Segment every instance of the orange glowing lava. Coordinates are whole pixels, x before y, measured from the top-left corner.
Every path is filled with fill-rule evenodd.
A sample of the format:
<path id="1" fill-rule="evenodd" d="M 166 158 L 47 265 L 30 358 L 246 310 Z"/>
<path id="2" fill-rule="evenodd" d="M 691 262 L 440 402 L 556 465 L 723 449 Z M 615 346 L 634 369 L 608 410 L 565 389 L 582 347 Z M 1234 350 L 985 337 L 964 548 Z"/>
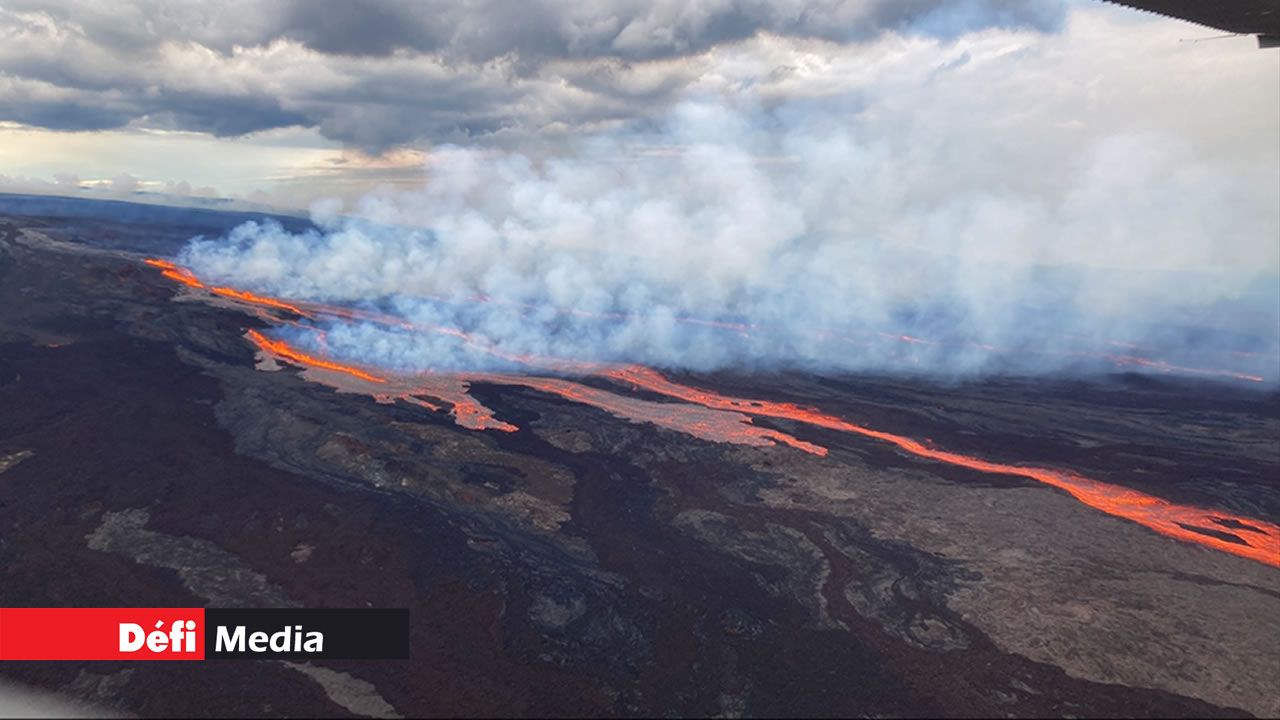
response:
<path id="1" fill-rule="evenodd" d="M 269 339 L 254 329 L 249 329 L 245 335 L 262 350 L 304 367 L 327 370 L 344 374 L 364 381 L 381 384 L 387 383 L 386 379 L 369 373 L 350 365 L 346 365 L 318 358 L 295 349 L 283 341 Z"/>
<path id="2" fill-rule="evenodd" d="M 647 423 L 688 434 L 704 440 L 754 446 L 769 446 L 782 443 L 815 455 L 825 456 L 828 449 L 798 439 L 783 432 L 753 425 L 749 416 L 739 412 L 680 404 L 652 402 L 623 396 L 584 384 L 556 378 L 512 375 L 480 375 L 472 378 L 497 384 L 522 386 L 601 409 L 614 415 L 634 422 Z"/>
<path id="3" fill-rule="evenodd" d="M 1175 373 L 1213 377 L 1224 377 L 1239 380 L 1259 383 L 1264 382 L 1264 377 L 1225 370 L 1204 369 L 1173 365 L 1163 361 L 1149 359 L 1132 355 L 1102 355 L 1108 360 L 1119 367 L 1132 366 L 1142 367 L 1166 373 Z"/>
<path id="4" fill-rule="evenodd" d="M 148 265 L 160 269 L 162 276 L 167 278 L 197 289 L 206 289 L 205 284 L 189 271 L 178 267 L 171 262 L 161 259 L 149 258 L 143 261 Z"/>
<path id="5" fill-rule="evenodd" d="M 1089 507 L 1131 521 L 1165 535 L 1274 566 L 1280 567 L 1280 525 L 1167 501 L 1141 492 L 1093 480 L 1066 471 L 1001 463 L 940 449 L 910 438 L 857 425 L 818 410 L 789 403 L 736 398 L 674 382 L 644 366 L 604 367 L 598 364 L 507 354 L 486 341 L 453 328 L 416 326 L 398 317 L 313 303 L 291 303 L 230 288 L 211 288 L 189 271 L 165 260 L 149 259 L 144 262 L 161 270 L 164 276 L 188 286 L 260 307 L 289 311 L 305 318 L 326 317 L 373 321 L 415 331 L 442 332 L 491 354 L 535 367 L 573 370 L 592 374 L 682 401 L 687 404 L 659 403 L 624 396 L 563 379 L 517 375 L 424 375 L 392 381 L 357 367 L 315 357 L 250 329 L 246 337 L 265 352 L 308 369 L 326 370 L 356 380 L 392 387 L 389 392 L 369 392 L 382 400 L 402 399 L 434 411 L 440 407 L 418 396 L 434 397 L 451 404 L 454 420 L 463 427 L 514 432 L 518 427 L 496 419 L 492 411 L 473 399 L 468 392 L 471 380 L 523 386 L 596 407 L 635 422 L 646 422 L 712 441 L 759 446 L 782 443 L 818 456 L 827 455 L 827 449 L 779 431 L 754 425 L 751 417 L 772 417 L 857 435 L 892 444 L 910 455 L 980 472 L 1025 477 L 1063 491 Z M 1263 378 L 1226 372 L 1183 368 L 1130 355 L 1104 356 L 1118 364 L 1142 365 L 1166 372 L 1222 374 L 1256 382 Z M 928 342 L 905 334 L 897 339 L 914 345 Z"/>
<path id="6" fill-rule="evenodd" d="M 332 371 L 345 377 L 347 382 L 325 382 L 345 390 L 368 391 L 378 402 L 389 403 L 401 400 L 437 413 L 442 407 L 425 399 L 423 395 L 444 401 L 451 405 L 450 414 L 459 426 L 474 430 L 495 430 L 514 433 L 519 427 L 495 418 L 492 410 L 478 402 L 468 394 L 469 380 L 455 375 L 435 375 L 413 378 L 413 382 L 398 378 L 394 381 L 367 372 L 356 367 L 325 360 L 299 350 L 282 340 L 273 340 L 252 329 L 245 334 L 261 351 L 305 368 Z M 353 379 L 382 386 L 376 391 L 357 385 L 353 388 L 349 381 Z"/>
<path id="7" fill-rule="evenodd" d="M 231 298 L 255 305 L 277 309 L 286 310 L 302 316 L 310 315 L 294 305 L 268 297 L 227 287 L 211 287 L 210 291 L 219 296 Z"/>
<path id="8" fill-rule="evenodd" d="M 440 407 L 418 396 L 425 395 L 451 404 L 450 414 L 458 426 L 474 430 L 495 430 L 503 432 L 516 432 L 519 428 L 515 425 L 497 419 L 492 410 L 474 399 L 469 393 L 470 385 L 469 379 L 458 376 L 441 375 L 415 378 L 413 386 L 397 395 L 398 399 L 421 406 L 433 411 L 438 411 Z"/>
<path id="9" fill-rule="evenodd" d="M 308 318 L 325 317 L 367 321 L 410 331 L 438 333 L 458 338 L 470 347 L 510 362 L 557 372 L 590 373 L 601 368 L 599 364 L 503 351 L 491 342 L 454 328 L 413 323 L 396 316 L 364 310 L 304 301 L 290 302 L 228 287 L 210 287 L 191 272 L 167 260 L 148 257 L 144 262 L 161 270 L 164 277 L 194 288 L 259 307 L 287 311 Z M 1023 350 L 1032 353 L 1101 359 L 1117 367 L 1139 367 L 1160 373 L 1223 378 L 1258 383 L 1266 381 L 1263 377 L 1229 370 L 1181 366 L 1132 354 L 1123 355 L 1093 352 L 1056 353 L 1049 351 Z M 756 328 L 755 324 L 679 317 L 681 323 L 722 329 L 746 337 Z M 616 312 L 600 313 L 571 309 L 562 313 L 606 320 L 623 320 L 631 318 L 629 314 Z M 880 337 L 909 345 L 932 345 L 935 341 L 903 334 L 878 333 Z M 534 304 L 499 300 L 478 294 L 468 301 L 535 308 Z M 998 354 L 1007 354 L 1015 351 L 971 341 L 963 344 Z M 851 336 L 827 333 L 813 333 L 820 339 L 859 343 Z M 1108 340 L 1110 345 L 1136 351 L 1138 346 Z M 453 303 L 457 301 L 431 296 L 437 301 Z M 1252 353 L 1229 353 L 1243 357 L 1253 357 Z"/>
<path id="10" fill-rule="evenodd" d="M 301 316 L 310 316 L 297 306 L 276 299 L 228 287 L 216 286 L 210 287 L 187 269 L 179 267 L 170 261 L 154 258 L 147 258 L 144 263 L 161 270 L 162 276 L 196 289 L 206 290 L 218 296 L 241 301 L 252 305 L 288 311 Z"/>
<path id="11" fill-rule="evenodd" d="M 608 371 L 607 377 L 654 392 L 708 407 L 796 421 L 828 429 L 855 434 L 890 443 L 914 456 L 987 473 L 1026 477 L 1065 491 L 1084 504 L 1111 515 L 1128 519 L 1165 535 L 1275 566 L 1280 567 L 1280 525 L 1206 509 L 1177 504 L 1134 490 L 1097 481 L 1064 471 L 999 463 L 931 447 L 914 439 L 857 425 L 819 411 L 785 403 L 734 398 L 672 382 L 654 370 L 638 365 Z M 1249 526 L 1254 532 L 1244 533 L 1224 532 L 1233 523 Z"/>

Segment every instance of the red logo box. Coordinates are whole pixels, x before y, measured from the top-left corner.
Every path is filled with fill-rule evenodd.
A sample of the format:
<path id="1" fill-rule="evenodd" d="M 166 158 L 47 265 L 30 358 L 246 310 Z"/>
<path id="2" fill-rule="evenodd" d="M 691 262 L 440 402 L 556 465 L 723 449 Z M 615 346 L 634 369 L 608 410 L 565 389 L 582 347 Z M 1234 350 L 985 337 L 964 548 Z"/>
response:
<path id="1" fill-rule="evenodd" d="M 203 660 L 205 656 L 204 640 L 205 610 L 201 608 L 0 608 L 0 660 Z"/>

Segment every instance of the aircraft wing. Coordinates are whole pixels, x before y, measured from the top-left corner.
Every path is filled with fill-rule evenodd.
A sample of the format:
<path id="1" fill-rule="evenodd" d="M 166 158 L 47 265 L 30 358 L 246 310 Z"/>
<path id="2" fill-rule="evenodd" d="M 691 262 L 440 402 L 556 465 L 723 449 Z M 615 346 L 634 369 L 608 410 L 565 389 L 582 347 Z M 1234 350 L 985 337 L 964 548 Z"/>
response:
<path id="1" fill-rule="evenodd" d="M 1227 32 L 1257 35 L 1262 47 L 1280 47 L 1280 0 L 1108 0 L 1114 3 L 1188 21 Z"/>

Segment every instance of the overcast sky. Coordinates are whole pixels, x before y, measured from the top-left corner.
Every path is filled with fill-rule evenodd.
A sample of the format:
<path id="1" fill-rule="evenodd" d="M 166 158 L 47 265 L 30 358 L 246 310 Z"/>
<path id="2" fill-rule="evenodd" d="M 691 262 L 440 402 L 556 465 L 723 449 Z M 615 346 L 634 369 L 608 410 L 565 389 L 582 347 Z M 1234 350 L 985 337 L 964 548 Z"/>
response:
<path id="1" fill-rule="evenodd" d="M 1251 153 L 1276 153 L 1280 51 L 1260 52 L 1250 38 L 1181 42 L 1219 32 L 1087 0 L 1028 2 L 1016 0 L 593 0 L 480 1 L 476 2 L 241 0 L 202 2 L 0 0 L 0 189 L 63 192 L 86 186 L 117 195 L 143 189 L 182 195 L 235 195 L 299 208 L 325 195 L 354 196 L 378 184 L 420 185 L 426 156 L 442 143 L 495 147 L 543 157 L 590 134 L 660 126 L 674 104 L 693 98 L 785 117 L 790 108 L 824 112 L 831 120 L 877 112 L 875 104 L 944 84 L 965 87 L 972 97 L 970 114 L 993 108 L 982 123 L 1017 125 L 1019 112 L 1038 123 L 1095 132 L 1162 131 L 1239 160 Z"/>

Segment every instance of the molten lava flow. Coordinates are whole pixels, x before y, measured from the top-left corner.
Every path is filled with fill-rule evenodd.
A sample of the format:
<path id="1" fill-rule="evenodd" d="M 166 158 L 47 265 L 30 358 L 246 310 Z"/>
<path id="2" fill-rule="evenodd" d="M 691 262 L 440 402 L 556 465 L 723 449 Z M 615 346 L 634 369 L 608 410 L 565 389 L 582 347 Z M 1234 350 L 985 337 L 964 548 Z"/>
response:
<path id="1" fill-rule="evenodd" d="M 259 295 L 245 291 L 241 291 L 226 287 L 213 287 L 209 290 L 216 295 L 242 301 L 251 304 L 270 308 L 286 310 L 305 317 L 310 315 L 294 305 L 268 297 Z"/>
<path id="2" fill-rule="evenodd" d="M 796 421 L 828 429 L 856 434 L 890 443 L 915 456 L 987 473 L 1026 477 L 1065 491 L 1084 504 L 1112 515 L 1133 521 L 1165 535 L 1280 567 L 1280 525 L 1174 503 L 1130 489 L 1101 482 L 1063 471 L 1005 464 L 938 449 L 906 437 L 864 427 L 818 411 L 787 403 L 734 398 L 672 382 L 654 370 L 639 366 L 629 366 L 604 373 L 610 378 L 650 391 L 708 407 Z M 1228 527 L 1234 522 L 1258 532 L 1245 536 L 1217 531 L 1213 526 Z"/>
<path id="3" fill-rule="evenodd" d="M 483 375 L 472 378 L 496 384 L 522 386 L 601 409 L 614 415 L 635 422 L 648 423 L 685 433 L 711 442 L 724 442 L 752 446 L 771 446 L 779 442 L 815 455 L 826 456 L 826 448 L 800 440 L 786 433 L 753 425 L 749 416 L 737 412 L 679 404 L 653 402 L 622 396 L 591 386 L 556 378 L 508 375 Z"/>
<path id="4" fill-rule="evenodd" d="M 264 352 L 309 369 L 325 370 L 381 386 L 375 390 L 334 379 L 313 378 L 342 389 L 368 392 L 381 402 L 405 401 L 438 412 L 441 407 L 423 398 L 429 397 L 451 404 L 450 413 L 458 425 L 476 430 L 518 431 L 517 426 L 497 419 L 491 410 L 475 400 L 469 393 L 471 382 L 477 382 L 526 387 L 598 408 L 633 422 L 643 422 L 686 433 L 704 440 L 756 446 L 767 446 L 782 443 L 819 456 L 826 455 L 826 449 L 779 431 L 753 425 L 749 416 L 743 413 L 682 404 L 660 403 L 622 396 L 604 390 L 563 379 L 499 374 L 439 375 L 433 374 L 386 378 L 373 375 L 358 368 L 322 359 L 298 350 L 282 340 L 273 340 L 254 330 L 248 330 L 247 337 Z"/>
<path id="5" fill-rule="evenodd" d="M 1225 370 L 1203 369 L 1172 365 L 1164 361 L 1154 360 L 1132 355 L 1102 355 L 1108 360 L 1119 367 L 1136 366 L 1155 370 L 1165 373 L 1173 373 L 1214 377 L 1224 377 L 1239 380 L 1259 383 L 1264 382 L 1264 377 Z"/>
<path id="6" fill-rule="evenodd" d="M 167 260 L 148 258 L 143 262 L 159 269 L 164 277 L 194 288 L 261 308 L 287 311 L 306 318 L 323 317 L 364 321 L 409 331 L 438 333 L 455 337 L 471 347 L 506 361 L 549 371 L 571 373 L 591 373 L 601 368 L 600 364 L 508 352 L 487 341 L 455 328 L 416 324 L 396 316 L 315 302 L 297 301 L 290 302 L 224 286 L 210 287 L 191 272 Z M 1265 382 L 1263 377 L 1233 371 L 1179 366 L 1133 354 L 1123 355 L 1093 352 L 1054 353 L 1047 351 L 1023 350 L 1030 353 L 1084 357 L 1104 360 L 1117 367 L 1139 367 L 1156 372 L 1224 378 L 1250 382 Z M 758 326 L 747 323 L 679 317 L 677 322 L 720 329 L 746 337 Z M 631 318 L 630 314 L 613 312 L 598 313 L 573 309 L 560 312 L 570 315 L 608 320 L 625 320 Z M 933 345 L 934 341 L 903 334 L 878 333 L 882 338 L 912 346 Z M 539 309 L 532 304 L 500 300 L 476 295 L 470 301 Z M 959 344 L 999 354 L 1009 354 L 1012 350 L 970 341 Z M 836 340 L 866 344 L 848 335 L 813 333 L 819 340 Z M 1110 345 L 1137 351 L 1137 346 L 1109 340 Z M 442 298 L 432 298 L 445 303 L 457 302 Z M 911 362 L 918 362 L 918 358 L 910 358 Z"/>
<path id="7" fill-rule="evenodd" d="M 189 271 L 178 267 L 171 262 L 165 260 L 153 258 L 149 258 L 143 261 L 148 265 L 160 269 L 162 276 L 194 288 L 201 289 L 206 289 L 205 284 Z"/>
<path id="8" fill-rule="evenodd" d="M 148 258 L 143 263 L 161 270 L 162 276 L 196 289 L 205 290 L 215 295 L 240 301 L 253 305 L 275 309 L 284 310 L 306 317 L 310 316 L 297 306 L 272 298 L 228 287 L 210 287 L 187 269 L 179 267 L 167 260 Z"/>
<path id="9" fill-rule="evenodd" d="M 315 303 L 291 303 L 225 287 L 210 287 L 189 271 L 165 260 L 149 259 L 145 262 L 179 283 L 260 308 L 288 311 L 304 318 L 325 317 L 376 322 L 408 330 L 444 333 L 496 356 L 531 366 L 587 372 L 684 401 L 701 408 L 629 398 L 563 379 L 507 375 L 428 375 L 394 382 L 356 367 L 318 358 L 250 329 L 246 336 L 263 351 L 303 367 L 388 387 L 389 391 L 369 392 L 381 400 L 402 399 L 436 411 L 439 407 L 419 397 L 423 395 L 449 402 L 456 422 L 463 427 L 514 432 L 517 426 L 495 419 L 493 412 L 470 397 L 469 384 L 472 380 L 523 386 L 596 407 L 636 422 L 647 422 L 709 440 L 759 446 L 780 442 L 816 455 L 826 455 L 827 449 L 778 431 L 752 425 L 752 416 L 784 419 L 888 442 L 911 455 L 985 473 L 1012 475 L 1029 478 L 1066 492 L 1087 506 L 1137 523 L 1168 536 L 1280 567 L 1280 525 L 1169 502 L 1128 488 L 1111 485 L 1063 471 L 1006 464 L 934 448 L 911 438 L 864 427 L 816 410 L 788 403 L 734 398 L 670 381 L 655 370 L 641 366 L 603 367 L 596 364 L 508 354 L 488 342 L 453 328 L 415 325 L 397 317 Z M 1226 372 L 1184 368 L 1131 355 L 1108 355 L 1112 362 L 1153 368 L 1165 372 L 1223 374 L 1256 382 L 1262 378 Z M 912 345 L 929 342 L 905 335 L 897 338 Z M 746 325 L 731 329 L 745 332 Z M 272 316 L 278 322 L 294 322 Z"/>
<path id="10" fill-rule="evenodd" d="M 250 329 L 245 335 L 262 350 L 269 353 L 304 367 L 326 370 L 344 374 L 368 382 L 382 384 L 387 383 L 386 379 L 369 373 L 353 366 L 333 362 L 312 356 L 295 349 L 283 341 L 269 339 L 256 330 Z"/>
<path id="11" fill-rule="evenodd" d="M 518 430 L 517 426 L 496 419 L 490 409 L 468 398 L 454 403 L 450 412 L 457 424 L 465 428 L 479 430 L 493 429 L 505 432 L 514 432 Z"/>
<path id="12" fill-rule="evenodd" d="M 467 346 L 511 363 L 558 372 L 573 372 L 586 373 L 602 368 L 600 363 L 566 360 L 530 354 L 514 354 L 502 350 L 489 341 L 456 328 L 411 322 L 398 316 L 367 310 L 326 304 L 310 301 L 300 301 L 290 304 L 262 296 L 252 295 L 257 304 L 290 310 L 304 317 L 315 319 L 321 318 L 360 321 L 395 329 L 444 335 L 457 339 Z"/>
<path id="13" fill-rule="evenodd" d="M 497 419 L 491 409 L 478 402 L 469 394 L 470 384 L 469 379 L 457 376 L 441 375 L 414 378 L 412 386 L 398 394 L 398 398 L 434 411 L 440 408 L 418 396 L 425 395 L 451 404 L 450 414 L 459 426 L 474 430 L 496 430 L 504 432 L 514 432 L 518 430 L 517 426 Z"/>
<path id="14" fill-rule="evenodd" d="M 424 395 L 452 404 L 450 412 L 459 426 L 475 430 L 517 431 L 518 427 L 495 418 L 492 410 L 482 405 L 468 394 L 469 381 L 461 377 L 444 375 L 409 378 L 390 378 L 374 375 L 359 368 L 318 358 L 295 348 L 282 340 L 273 340 L 254 330 L 249 330 L 245 336 L 265 353 L 312 370 L 328 371 L 338 375 L 320 376 L 309 378 L 342 390 L 369 393 L 379 402 L 388 403 L 402 400 L 435 412 L 441 410 L 439 406 L 419 396 Z M 367 383 L 374 383 L 378 388 L 370 388 Z M 319 338 L 323 344 L 323 333 Z"/>

